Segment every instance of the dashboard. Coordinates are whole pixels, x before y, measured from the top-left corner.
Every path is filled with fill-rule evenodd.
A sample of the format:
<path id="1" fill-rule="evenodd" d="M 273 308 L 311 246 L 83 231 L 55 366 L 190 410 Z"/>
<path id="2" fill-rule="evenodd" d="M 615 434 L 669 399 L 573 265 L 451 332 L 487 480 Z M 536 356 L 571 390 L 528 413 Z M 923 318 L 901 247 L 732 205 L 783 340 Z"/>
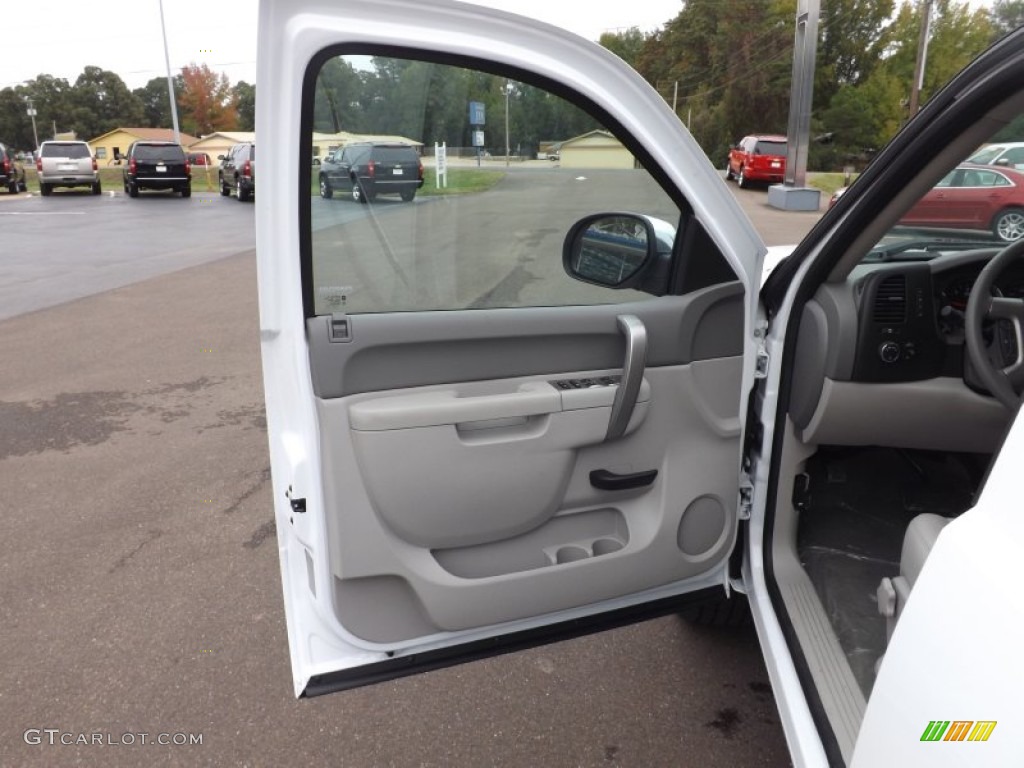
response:
<path id="1" fill-rule="evenodd" d="M 964 322 L 967 303 L 981 270 L 1002 248 L 994 246 L 969 250 L 920 252 L 902 260 L 863 261 L 842 282 L 824 283 L 803 309 L 797 341 L 789 413 L 799 438 L 809 445 L 868 445 L 986 453 L 996 449 L 1011 414 L 988 394 L 975 375 L 966 351 Z M 1017 339 L 1011 325 L 1002 321 L 986 324 L 984 332 L 993 360 L 1010 362 L 1017 357 Z M 1001 295 L 1024 298 L 1024 261 L 1000 274 L 995 286 Z"/>

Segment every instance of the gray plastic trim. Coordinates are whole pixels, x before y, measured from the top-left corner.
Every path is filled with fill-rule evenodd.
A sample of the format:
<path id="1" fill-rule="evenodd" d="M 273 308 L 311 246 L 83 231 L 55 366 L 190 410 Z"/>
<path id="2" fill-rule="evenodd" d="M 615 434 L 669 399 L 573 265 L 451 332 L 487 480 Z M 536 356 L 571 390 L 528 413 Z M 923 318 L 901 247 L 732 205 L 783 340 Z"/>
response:
<path id="1" fill-rule="evenodd" d="M 813 300 L 805 305 L 801 319 L 794 363 L 794 371 L 791 397 L 790 414 L 799 430 L 806 428 L 812 417 L 819 401 L 824 384 L 827 357 L 829 349 L 828 326 L 824 310 Z"/>
<path id="2" fill-rule="evenodd" d="M 997 450 L 1011 415 L 998 401 L 973 392 L 959 379 L 948 376 L 918 382 L 878 383 L 843 382 L 826 379 L 817 409 L 801 436 L 805 442 L 835 445 L 880 445 L 927 450 L 945 450 L 987 453 Z"/>
<path id="3" fill-rule="evenodd" d="M 352 341 L 344 344 L 330 343 L 327 315 L 307 319 L 307 334 L 314 391 L 320 398 L 329 399 L 357 393 L 421 386 L 589 370 L 621 368 L 625 343 L 616 323 L 618 315 L 633 314 L 642 321 L 648 332 L 647 366 L 665 366 L 742 355 L 743 344 L 744 294 L 740 282 L 716 285 L 688 294 L 625 304 L 349 315 Z"/>

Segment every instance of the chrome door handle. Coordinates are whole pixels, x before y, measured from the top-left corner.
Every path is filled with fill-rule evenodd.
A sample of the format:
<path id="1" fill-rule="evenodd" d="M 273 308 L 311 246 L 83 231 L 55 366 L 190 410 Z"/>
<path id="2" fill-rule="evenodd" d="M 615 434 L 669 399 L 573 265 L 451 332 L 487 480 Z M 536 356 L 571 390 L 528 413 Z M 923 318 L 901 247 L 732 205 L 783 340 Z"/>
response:
<path id="1" fill-rule="evenodd" d="M 642 321 L 634 315 L 618 315 L 617 320 L 618 327 L 626 337 L 626 349 L 622 377 L 613 401 L 609 424 L 605 440 L 610 441 L 623 436 L 631 418 L 641 387 L 646 363 L 647 343 L 647 331 Z"/>

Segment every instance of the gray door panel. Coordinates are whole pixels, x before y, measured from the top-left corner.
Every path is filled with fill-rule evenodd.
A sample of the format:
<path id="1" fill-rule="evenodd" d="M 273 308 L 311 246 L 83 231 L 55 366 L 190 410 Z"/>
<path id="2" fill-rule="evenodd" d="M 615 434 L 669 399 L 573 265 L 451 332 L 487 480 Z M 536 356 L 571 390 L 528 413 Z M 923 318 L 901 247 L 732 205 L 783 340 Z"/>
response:
<path id="1" fill-rule="evenodd" d="M 664 366 L 738 355 L 742 352 L 743 290 L 738 282 L 716 285 L 684 296 L 613 305 L 369 314 L 348 317 L 352 341 L 330 342 L 327 317 L 310 317 L 307 326 L 314 389 L 318 397 L 329 399 L 357 393 L 439 384 L 622 367 L 625 341 L 615 322 L 618 315 L 632 314 L 642 319 L 649 337 L 647 366 Z"/>

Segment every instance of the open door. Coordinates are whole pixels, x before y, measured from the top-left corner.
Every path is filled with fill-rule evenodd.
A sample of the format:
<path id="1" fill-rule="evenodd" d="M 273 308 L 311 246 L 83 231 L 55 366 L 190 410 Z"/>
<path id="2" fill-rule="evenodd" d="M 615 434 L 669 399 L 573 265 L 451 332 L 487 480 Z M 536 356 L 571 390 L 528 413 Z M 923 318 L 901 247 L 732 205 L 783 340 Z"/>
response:
<path id="1" fill-rule="evenodd" d="M 619 622 L 675 608 L 681 596 L 712 590 L 723 595 L 740 518 L 741 407 L 752 384 L 755 296 L 764 247 L 708 159 L 656 93 L 612 53 L 543 24 L 459 3 L 407 0 L 338 3 L 263 0 L 260 13 L 258 131 L 263 153 L 257 219 L 261 335 L 278 537 L 296 695 L 312 695 L 592 629 L 602 615 Z M 589 283 L 569 277 L 585 261 Z M 636 273 L 608 276 L 614 264 Z M 315 165 L 314 156 L 346 160 Z"/>

